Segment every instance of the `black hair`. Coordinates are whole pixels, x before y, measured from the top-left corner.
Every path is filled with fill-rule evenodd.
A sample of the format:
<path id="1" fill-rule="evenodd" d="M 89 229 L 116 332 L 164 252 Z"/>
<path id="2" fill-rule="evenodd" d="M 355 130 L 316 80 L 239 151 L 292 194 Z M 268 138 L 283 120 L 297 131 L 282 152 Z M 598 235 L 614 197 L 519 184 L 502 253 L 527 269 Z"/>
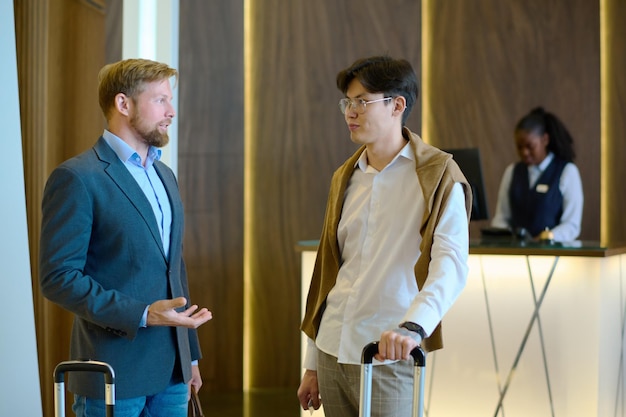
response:
<path id="1" fill-rule="evenodd" d="M 417 77 L 411 65 L 407 60 L 401 59 L 394 59 L 388 56 L 375 56 L 367 58 L 363 58 L 356 61 L 349 67 L 339 72 L 336 80 L 338 89 L 345 94 L 347 91 L 350 83 L 356 78 L 369 93 L 382 93 L 386 95 L 397 96 L 403 96 L 406 101 L 406 108 L 403 114 L 402 123 L 404 125 L 419 94 L 419 89 Z"/>
<path id="2" fill-rule="evenodd" d="M 549 137 L 548 150 L 553 152 L 557 156 L 567 162 L 573 162 L 575 158 L 575 153 L 573 139 L 566 127 L 554 114 L 546 111 L 541 107 L 537 107 L 533 109 L 518 122 L 514 131 L 522 130 L 535 133 L 542 135 L 546 132 Z"/>

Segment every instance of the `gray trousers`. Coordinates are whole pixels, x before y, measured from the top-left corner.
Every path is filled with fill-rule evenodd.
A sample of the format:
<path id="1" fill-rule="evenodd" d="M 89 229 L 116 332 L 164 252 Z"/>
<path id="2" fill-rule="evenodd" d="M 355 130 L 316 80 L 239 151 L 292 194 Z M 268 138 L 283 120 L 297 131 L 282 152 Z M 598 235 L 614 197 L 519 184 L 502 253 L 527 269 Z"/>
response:
<path id="1" fill-rule="evenodd" d="M 318 365 L 317 374 L 320 393 L 326 417 L 358 417 L 359 413 L 360 378 L 361 365 L 349 365 L 337 363 L 337 358 L 318 350 Z M 371 417 L 410 417 L 412 412 L 413 378 L 414 366 L 412 360 L 400 361 L 387 365 L 379 365 L 373 366 L 373 373 L 371 407 Z"/>

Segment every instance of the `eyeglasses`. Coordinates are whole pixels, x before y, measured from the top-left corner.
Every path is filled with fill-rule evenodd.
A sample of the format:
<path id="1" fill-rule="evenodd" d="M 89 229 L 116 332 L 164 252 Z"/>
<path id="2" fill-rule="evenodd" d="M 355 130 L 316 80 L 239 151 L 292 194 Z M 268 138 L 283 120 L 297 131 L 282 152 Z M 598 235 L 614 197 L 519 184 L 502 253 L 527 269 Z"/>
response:
<path id="1" fill-rule="evenodd" d="M 384 101 L 390 100 L 394 97 L 387 97 L 383 98 L 369 101 L 359 98 L 355 99 L 344 98 L 339 101 L 339 107 L 342 113 L 345 114 L 347 110 L 353 110 L 360 114 L 365 112 L 367 103 L 368 104 Z"/>

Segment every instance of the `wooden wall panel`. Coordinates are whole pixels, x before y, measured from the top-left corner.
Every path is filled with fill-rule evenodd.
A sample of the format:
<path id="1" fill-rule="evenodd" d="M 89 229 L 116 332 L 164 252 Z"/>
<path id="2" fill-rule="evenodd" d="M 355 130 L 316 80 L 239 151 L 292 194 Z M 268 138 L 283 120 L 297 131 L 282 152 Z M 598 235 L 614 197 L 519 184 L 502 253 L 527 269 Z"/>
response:
<path id="1" fill-rule="evenodd" d="M 14 2 L 17 62 L 18 72 L 25 184 L 29 236 L 31 272 L 33 283 L 33 300 L 36 329 L 41 397 L 43 411 L 53 410 L 53 399 L 48 388 L 49 379 L 58 358 L 62 357 L 59 351 L 68 345 L 56 343 L 46 346 L 46 341 L 54 331 L 51 324 L 57 319 L 67 322 L 68 315 L 45 300 L 40 293 L 38 283 L 38 260 L 41 218 L 41 197 L 46 178 L 49 172 L 47 162 L 48 154 L 54 152 L 47 152 L 47 107 L 45 103 L 47 79 L 44 71 L 37 71 L 33 69 L 46 67 L 46 40 L 48 29 L 48 11 L 44 4 L 32 2 Z M 58 333 L 61 337 L 65 334 L 60 328 Z"/>
<path id="2" fill-rule="evenodd" d="M 510 1 L 486 0 L 467 2 L 455 0 L 429 1 L 426 19 L 430 30 L 429 56 L 425 59 L 430 80 L 423 80 L 428 90 L 425 121 L 431 143 L 444 148 L 475 146 L 480 148 L 485 176 L 490 213 L 493 217 L 500 179 L 506 166 L 517 159 L 513 141 L 513 129 L 518 120 L 532 108 L 539 105 L 556 114 L 566 125 L 574 137 L 578 157 L 576 161 L 582 175 L 585 201 L 581 239 L 600 239 L 600 91 L 599 6 L 598 1 L 574 0 L 566 2 L 555 0 Z"/>
<path id="3" fill-rule="evenodd" d="M 606 9 L 604 13 L 606 49 L 604 62 L 606 66 L 606 81 L 603 92 L 606 96 L 604 101 L 606 112 L 605 117 L 604 160 L 606 177 L 603 178 L 603 214 L 607 216 L 604 220 L 602 238 L 607 241 L 626 242 L 626 222 L 624 213 L 626 212 L 626 194 L 624 184 L 626 176 L 626 165 L 624 161 L 624 151 L 626 147 L 626 80 L 624 76 L 626 72 L 626 27 L 624 23 L 626 19 L 626 2 L 619 0 L 609 0 L 604 2 Z"/>
<path id="4" fill-rule="evenodd" d="M 52 371 L 58 362 L 68 359 L 70 330 L 72 321 L 71 314 L 44 299 L 39 291 L 38 278 L 38 264 L 41 215 L 41 199 L 45 182 L 51 170 L 64 160 L 91 146 L 102 132 L 104 122 L 97 101 L 97 74 L 104 61 L 104 11 L 90 3 L 78 0 L 62 0 L 53 2 L 25 1 L 14 1 L 15 13 L 18 69 L 26 191 L 36 328 L 38 346 L 41 390 L 44 415 L 53 415 L 53 392 L 50 388 Z M 71 400 L 68 396 L 68 414 Z"/>
<path id="5" fill-rule="evenodd" d="M 123 0 L 106 0 L 105 37 L 105 62 L 108 63 L 116 62 L 122 59 L 123 35 Z"/>
<path id="6" fill-rule="evenodd" d="M 297 240 L 319 238 L 330 179 L 333 171 L 355 150 L 337 104 L 342 95 L 336 88 L 335 79 L 337 72 L 361 57 L 385 53 L 407 59 L 420 70 L 420 1 L 389 1 L 367 0 L 359 2 L 358 7 L 351 2 L 324 0 L 312 2 L 287 2 L 275 0 L 254 0 L 249 2 L 251 8 L 249 57 L 250 79 L 247 102 L 250 118 L 245 120 L 248 131 L 247 166 L 249 173 L 246 189 L 248 194 L 247 267 L 249 272 L 246 292 L 250 305 L 248 341 L 252 349 L 249 359 L 251 388 L 297 386 L 300 376 L 299 322 L 300 310 L 299 255 L 293 250 Z M 409 125 L 419 132 L 421 106 L 417 102 Z"/>
<path id="7" fill-rule="evenodd" d="M 210 308 L 215 318 L 200 328 L 199 333 L 204 357 L 200 364 L 205 391 L 223 391 L 242 389 L 243 367 L 243 165 L 243 1 L 198 2 L 181 0 L 180 4 L 179 103 L 179 145 L 178 174 L 186 219 L 184 251 L 193 303 Z"/>
<path id="8" fill-rule="evenodd" d="M 64 0 L 51 3 L 49 9 L 50 33 L 48 39 L 49 52 L 47 74 L 49 81 L 47 102 L 52 112 L 48 122 L 53 143 L 62 145 L 61 161 L 70 158 L 93 146 L 101 134 L 105 126 L 105 120 L 98 103 L 98 72 L 105 62 L 105 10 L 97 7 L 100 3 L 81 0 Z"/>

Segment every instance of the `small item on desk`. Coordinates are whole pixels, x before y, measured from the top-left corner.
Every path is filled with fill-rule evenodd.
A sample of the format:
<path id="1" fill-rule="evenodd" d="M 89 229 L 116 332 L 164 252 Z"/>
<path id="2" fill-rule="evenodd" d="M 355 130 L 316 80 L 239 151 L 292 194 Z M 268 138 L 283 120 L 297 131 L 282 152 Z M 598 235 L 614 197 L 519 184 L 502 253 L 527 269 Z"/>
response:
<path id="1" fill-rule="evenodd" d="M 499 242 L 509 242 L 515 238 L 513 230 L 509 227 L 505 228 L 491 227 L 481 228 L 481 240 L 488 243 Z"/>
<path id="2" fill-rule="evenodd" d="M 517 227 L 514 232 L 515 234 L 515 238 L 520 241 L 525 241 L 529 239 L 530 235 L 526 229 L 522 227 Z"/>
<path id="3" fill-rule="evenodd" d="M 547 227 L 538 235 L 539 240 L 543 243 L 549 244 L 553 244 L 554 242 L 554 235 L 552 231 Z"/>

